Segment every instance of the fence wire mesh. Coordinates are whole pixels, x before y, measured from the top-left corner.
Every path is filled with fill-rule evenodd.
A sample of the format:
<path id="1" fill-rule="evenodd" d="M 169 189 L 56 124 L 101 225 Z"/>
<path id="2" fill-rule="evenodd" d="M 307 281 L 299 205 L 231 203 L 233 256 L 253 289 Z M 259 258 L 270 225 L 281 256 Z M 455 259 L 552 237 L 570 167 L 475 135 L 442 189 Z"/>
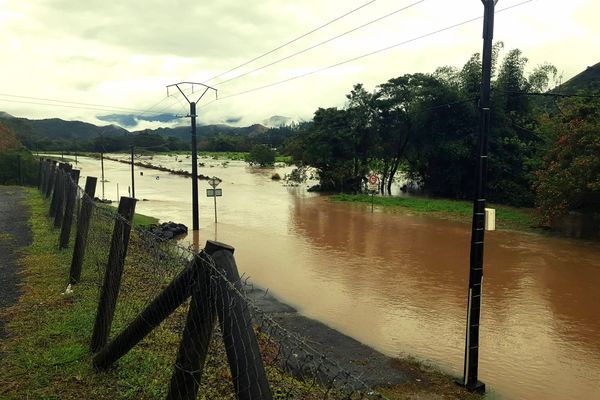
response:
<path id="1" fill-rule="evenodd" d="M 112 365 L 136 376 L 137 386 L 121 388 L 130 398 L 211 399 L 361 399 L 384 398 L 363 381 L 311 345 L 308 340 L 286 329 L 265 312 L 247 295 L 245 283 L 238 274 L 232 252 L 225 249 L 194 251 L 158 237 L 147 230 L 137 227 L 113 207 L 95 201 L 71 179 L 65 179 L 63 185 L 53 190 L 75 190 L 76 195 L 72 210 L 64 210 L 73 213 L 70 243 L 84 253 L 82 268 L 77 280 L 77 291 L 89 294 L 79 306 L 87 311 L 81 315 L 96 315 L 96 321 L 89 319 L 90 337 L 93 325 L 104 324 L 107 336 L 94 360 L 95 366 L 104 368 Z M 86 206 L 89 210 L 89 228 L 84 241 L 76 240 L 82 225 L 78 218 Z M 101 297 L 108 295 L 113 303 L 109 318 L 99 318 Z M 115 274 L 113 262 L 123 260 L 122 269 L 106 288 L 107 275 Z M 42 176 L 48 181 L 39 185 L 43 191 L 52 176 L 50 165 L 44 165 Z M 128 240 L 125 231 L 131 231 Z"/>

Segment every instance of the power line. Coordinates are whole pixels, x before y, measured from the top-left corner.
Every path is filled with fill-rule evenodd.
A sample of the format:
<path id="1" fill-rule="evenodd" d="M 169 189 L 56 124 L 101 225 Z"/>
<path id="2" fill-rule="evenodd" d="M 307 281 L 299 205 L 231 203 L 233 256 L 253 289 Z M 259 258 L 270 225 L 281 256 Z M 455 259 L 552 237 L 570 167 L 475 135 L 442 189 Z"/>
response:
<path id="1" fill-rule="evenodd" d="M 74 106 L 78 106 L 93 107 L 89 109 L 101 110 L 101 108 L 106 109 L 106 111 L 117 111 L 142 112 L 146 112 L 138 109 L 115 106 L 105 105 L 101 104 L 87 103 L 68 101 L 56 99 L 45 98 L 41 98 L 29 96 L 17 95 L 12 94 L 0 93 L 0 96 L 5 97 L 33 100 L 64 104 L 71 105 L 75 108 L 80 108 Z M 13 102 L 20 102 L 6 99 L 0 99 L 0 100 L 4 101 Z M 32 103 L 30 104 L 43 104 L 41 103 Z M 45 104 L 48 105 L 53 105 L 51 104 Z"/>
<path id="2" fill-rule="evenodd" d="M 122 110 L 115 110 L 103 108 L 97 108 L 84 106 L 80 106 L 64 104 L 56 103 L 52 104 L 29 101 L 16 100 L 6 99 L 1 99 L 0 97 L 0 101 L 12 103 L 29 104 L 39 105 L 53 107 L 71 108 L 76 109 L 94 110 L 98 111 L 102 111 L 123 112 Z"/>
<path id="3" fill-rule="evenodd" d="M 371 52 L 324 67 L 279 81 L 225 96 L 220 97 L 220 99 L 225 99 L 253 92 L 275 86 L 308 76 L 352 62 L 364 58 L 413 42 L 443 32 L 456 28 L 481 19 L 484 17 L 482 15 L 453 25 L 406 40 Z M 517 4 L 497 10 L 496 14 L 534 1 L 536 0 L 527 0 Z"/>
<path id="4" fill-rule="evenodd" d="M 147 110 L 143 112 L 142 115 L 148 113 L 150 113 L 152 109 L 156 108 L 156 107 L 169 98 L 169 96 L 167 95 L 159 101 L 146 109 Z"/>
<path id="5" fill-rule="evenodd" d="M 310 31 L 299 36 L 281 45 L 254 58 L 239 65 L 224 72 L 214 76 L 204 82 L 208 82 L 240 68 L 249 64 L 274 52 L 299 40 L 329 25 L 375 2 L 377 0 L 371 0 L 356 8 L 351 10 L 336 18 L 326 23 L 315 28 Z"/>
<path id="6" fill-rule="evenodd" d="M 350 30 L 344 32 L 333 37 L 294 53 L 274 61 L 236 76 L 217 83 L 214 85 L 220 85 L 248 75 L 294 57 L 321 46 L 351 33 L 373 24 L 417 5 L 425 1 L 426 0 L 421 0 L 396 10 L 370 21 Z"/>

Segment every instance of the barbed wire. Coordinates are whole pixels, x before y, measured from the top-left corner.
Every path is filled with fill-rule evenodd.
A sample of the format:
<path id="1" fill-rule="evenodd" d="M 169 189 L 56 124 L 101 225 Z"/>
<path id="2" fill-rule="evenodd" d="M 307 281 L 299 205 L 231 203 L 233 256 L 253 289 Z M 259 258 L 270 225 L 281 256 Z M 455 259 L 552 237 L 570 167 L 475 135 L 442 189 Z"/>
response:
<path id="1" fill-rule="evenodd" d="M 83 334 L 91 336 L 92 350 L 97 351 L 94 363 L 111 348 L 118 353 L 117 375 L 141 374 L 136 379 L 147 383 L 134 388 L 128 388 L 127 397 L 159 398 L 192 398 L 199 390 L 201 399 L 235 399 L 241 392 L 253 399 L 365 399 L 384 398 L 357 376 L 319 350 L 307 339 L 285 328 L 260 308 L 247 292 L 252 286 L 248 277 L 239 275 L 231 252 L 220 250 L 209 254 L 206 248 L 198 251 L 164 239 L 144 228 L 136 225 L 113 207 L 96 201 L 72 179 L 56 179 L 53 191 L 74 192 L 76 200 L 72 210 L 74 226 L 78 226 L 78 214 L 86 207 L 90 207 L 89 230 L 83 248 L 85 252 L 82 269 L 74 290 L 80 292 L 78 310 L 83 315 L 96 315 L 93 335 L 91 329 Z M 100 322 L 107 336 L 98 341 L 101 345 L 95 349 L 96 328 Z M 117 273 L 115 260 L 122 260 L 121 271 Z M 42 173 L 48 181 L 50 168 Z M 58 175 L 71 176 L 59 169 Z M 142 368 L 151 361 L 153 368 Z M 112 302 L 112 312 L 106 313 Z"/>

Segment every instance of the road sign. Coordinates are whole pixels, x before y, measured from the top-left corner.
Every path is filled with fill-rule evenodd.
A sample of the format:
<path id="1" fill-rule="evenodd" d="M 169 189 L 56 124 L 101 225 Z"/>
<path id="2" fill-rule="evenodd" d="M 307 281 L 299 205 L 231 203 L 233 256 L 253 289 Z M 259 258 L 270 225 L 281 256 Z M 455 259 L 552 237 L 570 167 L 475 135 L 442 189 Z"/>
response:
<path id="1" fill-rule="evenodd" d="M 377 191 L 378 189 L 379 180 L 378 176 L 374 175 L 370 175 L 368 179 L 368 189 L 371 191 Z"/>
<path id="2" fill-rule="evenodd" d="M 222 195 L 222 189 L 217 189 L 216 186 L 222 181 L 218 178 L 214 177 L 209 180 L 209 184 L 214 188 L 212 189 L 206 189 L 207 197 L 213 197 L 214 202 L 215 224 L 217 223 L 217 210 L 216 197 L 221 197 Z"/>
<path id="3" fill-rule="evenodd" d="M 208 180 L 209 185 L 215 188 L 222 182 L 222 180 L 214 176 Z"/>
<path id="4" fill-rule="evenodd" d="M 222 189 L 206 189 L 207 197 L 221 197 L 222 195 Z"/>

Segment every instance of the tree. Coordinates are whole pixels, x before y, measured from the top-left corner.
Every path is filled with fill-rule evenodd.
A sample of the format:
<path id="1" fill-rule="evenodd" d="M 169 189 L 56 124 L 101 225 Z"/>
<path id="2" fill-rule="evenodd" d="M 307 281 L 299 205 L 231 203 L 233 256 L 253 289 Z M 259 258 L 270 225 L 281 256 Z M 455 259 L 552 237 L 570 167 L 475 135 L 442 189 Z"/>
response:
<path id="1" fill-rule="evenodd" d="M 542 223 L 549 225 L 557 218 L 571 211 L 577 211 L 585 213 L 600 213 L 600 100 L 566 99 L 559 104 L 560 112 L 553 115 L 544 114 L 540 118 L 540 123 L 550 142 L 550 147 L 543 160 L 542 168 L 537 172 L 535 185 L 536 195 L 536 202 L 542 217 Z"/>
<path id="2" fill-rule="evenodd" d="M 253 145 L 246 159 L 246 161 L 253 165 L 258 164 L 261 168 L 269 165 L 273 165 L 275 161 L 275 151 L 265 145 Z"/>
<path id="3" fill-rule="evenodd" d="M 489 140 L 488 179 L 488 196 L 492 201 L 519 206 L 533 206 L 535 197 L 533 189 L 534 173 L 541 144 L 534 115 L 531 97 L 523 95 L 523 92 L 545 90 L 552 74 L 557 70 L 547 63 L 540 67 L 527 77 L 525 70 L 528 61 L 519 49 L 513 49 L 504 57 L 496 80 L 493 84 L 493 96 L 492 126 Z"/>
<path id="4" fill-rule="evenodd" d="M 414 180 L 421 183 L 423 190 L 431 195 L 455 198 L 466 198 L 472 194 L 472 176 L 477 119 L 473 102 L 462 88 L 467 86 L 464 80 L 464 69 L 456 77 L 435 75 L 425 75 L 415 82 L 411 97 L 411 111 L 410 120 L 413 137 L 407 149 L 408 167 L 409 176 Z M 451 74 L 452 70 L 446 70 L 445 75 Z"/>
<path id="5" fill-rule="evenodd" d="M 318 171 L 321 191 L 348 192 L 360 192 L 363 176 L 356 175 L 355 166 L 356 151 L 354 135 L 350 127 L 349 116 L 346 110 L 340 110 L 336 108 L 319 109 L 315 112 L 312 124 L 300 133 L 300 146 L 302 150 L 301 158 L 305 164 L 312 166 Z"/>

